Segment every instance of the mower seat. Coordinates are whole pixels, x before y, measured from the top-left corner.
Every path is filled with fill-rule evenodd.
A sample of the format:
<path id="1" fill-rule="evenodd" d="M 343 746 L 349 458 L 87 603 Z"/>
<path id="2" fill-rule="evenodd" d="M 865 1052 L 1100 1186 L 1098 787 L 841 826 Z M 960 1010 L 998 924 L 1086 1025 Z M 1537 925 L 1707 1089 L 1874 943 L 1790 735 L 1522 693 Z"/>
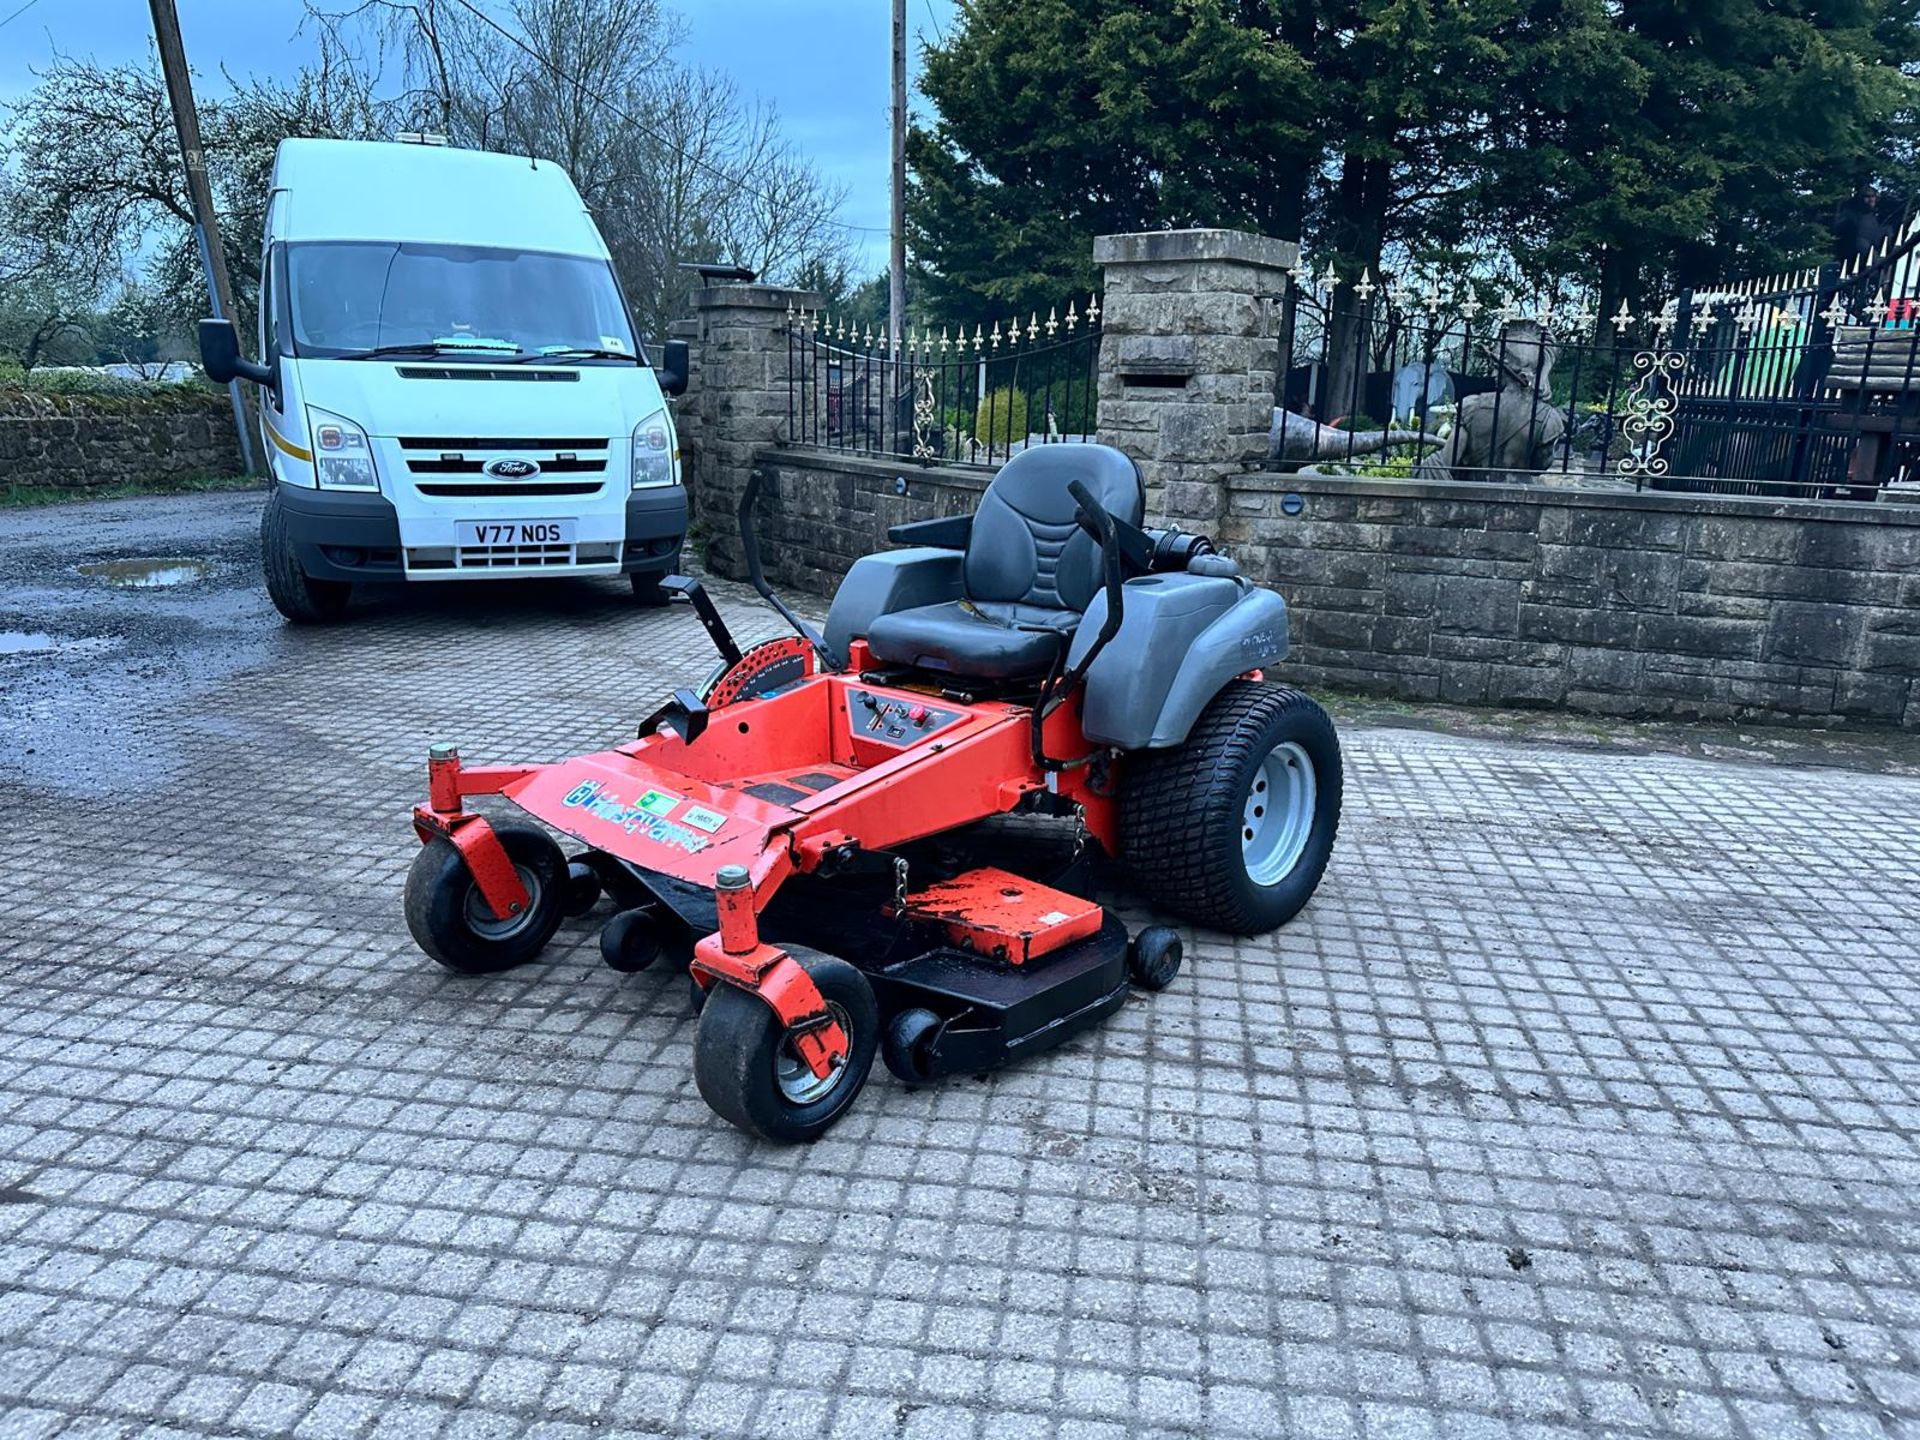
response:
<path id="1" fill-rule="evenodd" d="M 1077 503 L 1066 487 L 1079 479 L 1111 514 L 1137 527 L 1143 519 L 1144 495 L 1138 469 L 1126 454 L 1101 444 L 1062 443 L 1031 446 L 1008 461 L 990 483 L 973 520 L 962 567 L 963 599 L 882 614 L 872 621 L 866 638 L 871 652 L 881 662 L 938 670 L 971 678 L 1002 680 L 1041 676 L 1061 657 L 1102 580 L 1099 546 L 1076 521 Z"/>

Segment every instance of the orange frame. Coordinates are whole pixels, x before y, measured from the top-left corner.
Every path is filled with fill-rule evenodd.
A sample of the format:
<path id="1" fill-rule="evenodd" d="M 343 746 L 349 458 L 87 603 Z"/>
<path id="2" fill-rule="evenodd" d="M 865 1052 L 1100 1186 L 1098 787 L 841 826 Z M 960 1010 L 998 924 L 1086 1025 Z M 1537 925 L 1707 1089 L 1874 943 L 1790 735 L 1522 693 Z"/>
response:
<path id="1" fill-rule="evenodd" d="M 814 674 L 775 694 L 719 706 L 693 742 L 665 729 L 613 749 L 546 765 L 463 768 L 455 751 L 429 760 L 429 803 L 414 811 L 420 837 L 456 836 L 485 899 L 504 918 L 514 897 L 487 851 L 501 849 L 484 820 L 463 808 L 468 797 L 499 793 L 556 830 L 640 868 L 714 889 L 723 896 L 722 928 L 696 945 L 694 975 L 701 984 L 728 982 L 759 995 L 804 1042 L 796 1048 L 821 1076 L 846 1053 L 846 1044 L 807 973 L 781 950 L 759 942 L 756 918 L 786 880 L 854 850 L 885 850 L 1013 810 L 1035 791 L 1050 790 L 1082 807 L 1088 832 L 1115 854 L 1117 818 L 1113 797 L 1093 787 L 1096 754 L 1079 727 L 1079 695 L 1056 707 L 1044 723 L 1045 753 L 1069 768 L 1045 769 L 1033 760 L 1031 708 L 1004 702 L 963 702 L 917 689 L 860 680 L 861 654 L 848 672 Z M 946 718 L 925 733 L 888 743 L 863 733 L 854 713 L 860 691 L 906 710 L 933 706 Z M 720 871 L 743 866 L 749 883 L 740 891 L 721 890 Z M 789 783 L 796 776 L 823 783 L 806 794 Z M 804 798 L 763 799 L 767 785 Z"/>

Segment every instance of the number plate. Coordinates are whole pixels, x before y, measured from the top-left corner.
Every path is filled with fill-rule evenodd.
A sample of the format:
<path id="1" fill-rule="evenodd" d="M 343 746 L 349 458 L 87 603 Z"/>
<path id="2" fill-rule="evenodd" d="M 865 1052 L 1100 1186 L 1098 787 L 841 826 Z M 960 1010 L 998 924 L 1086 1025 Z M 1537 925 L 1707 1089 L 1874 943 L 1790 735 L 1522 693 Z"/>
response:
<path id="1" fill-rule="evenodd" d="M 486 521 L 461 521 L 458 528 L 458 543 L 463 547 L 570 545 L 576 542 L 576 523 L 575 519 L 538 519 L 534 520 Z"/>

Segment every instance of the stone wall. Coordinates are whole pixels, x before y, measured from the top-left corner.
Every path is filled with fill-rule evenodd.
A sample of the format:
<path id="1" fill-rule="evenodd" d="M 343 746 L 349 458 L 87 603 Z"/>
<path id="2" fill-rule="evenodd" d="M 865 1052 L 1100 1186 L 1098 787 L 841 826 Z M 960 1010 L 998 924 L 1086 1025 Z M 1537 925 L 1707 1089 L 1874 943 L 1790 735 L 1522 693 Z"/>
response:
<path id="1" fill-rule="evenodd" d="M 885 532 L 891 526 L 941 515 L 972 513 L 991 476 L 984 470 L 934 467 L 794 447 L 760 451 L 757 467 L 768 477 L 767 497 L 758 508 L 756 522 L 765 571 L 771 582 L 828 595 L 857 557 L 889 547 Z"/>
<path id="2" fill-rule="evenodd" d="M 0 486 L 87 489 L 111 485 L 176 481 L 201 477 L 238 475 L 245 469 L 239 456 L 229 399 L 224 393 L 193 386 L 165 386 L 150 394 L 66 395 L 0 388 Z"/>
<path id="3" fill-rule="evenodd" d="M 695 319 L 692 327 L 676 327 L 676 336 L 687 338 L 698 359 L 690 387 L 674 406 L 695 536 L 709 563 L 722 573 L 739 576 L 737 503 L 755 460 L 764 447 L 785 442 L 790 400 L 788 388 L 788 316 L 796 308 L 818 309 L 823 300 L 817 292 L 754 284 L 716 284 L 694 293 Z"/>
<path id="4" fill-rule="evenodd" d="M 1888 724 L 1920 730 L 1920 507 L 1794 502 L 1259 474 L 1238 477 L 1220 538 L 1252 574 L 1283 592 L 1293 609 L 1295 649 L 1287 670 L 1306 684 L 1413 700 L 1553 707 L 1624 716 Z"/>
<path id="5" fill-rule="evenodd" d="M 1284 674 L 1310 687 L 1467 704 L 1552 707 L 1623 716 L 1897 725 L 1920 731 L 1920 506 L 1824 503 L 1285 475 L 1248 467 L 1263 450 L 1274 382 L 1273 302 L 1284 294 L 1293 247 L 1230 231 L 1100 237 L 1096 251 L 1108 274 L 1100 375 L 1100 435 L 1140 460 L 1153 514 L 1216 536 L 1250 574 L 1283 592 L 1293 607 L 1295 648 Z M 792 447 L 786 434 L 786 313 L 818 299 L 762 286 L 713 286 L 699 300 L 700 385 L 683 408 L 695 513 L 716 570 L 740 574 L 735 509 L 745 478 L 758 467 L 771 481 L 760 530 L 768 574 L 777 583 L 827 594 L 856 557 L 884 547 L 889 524 L 974 508 L 988 473 Z"/>
<path id="6" fill-rule="evenodd" d="M 1098 435 L 1136 458 L 1146 484 L 1148 515 L 1211 523 L 1222 510 L 1224 481 L 1231 471 L 1266 454 L 1280 347 L 1273 333 L 1275 310 L 1299 253 L 1295 244 L 1237 231 L 1201 229 L 1098 236 L 1093 257 L 1104 269 L 1105 305 L 1099 365 Z"/>
<path id="7" fill-rule="evenodd" d="M 1284 676 L 1309 688 L 1459 704 L 1558 708 L 1619 716 L 1920 727 L 1920 507 L 1820 504 L 1247 473 L 1228 482 L 1228 516 L 1214 524 L 1187 517 L 1188 528 L 1209 529 L 1249 574 L 1283 593 L 1292 607 L 1294 648 Z M 857 556 L 885 547 L 888 526 L 935 515 L 971 512 L 989 477 L 977 470 L 930 468 L 795 447 L 766 447 L 756 459 L 770 483 L 760 522 L 765 568 L 774 583 L 827 595 Z"/>

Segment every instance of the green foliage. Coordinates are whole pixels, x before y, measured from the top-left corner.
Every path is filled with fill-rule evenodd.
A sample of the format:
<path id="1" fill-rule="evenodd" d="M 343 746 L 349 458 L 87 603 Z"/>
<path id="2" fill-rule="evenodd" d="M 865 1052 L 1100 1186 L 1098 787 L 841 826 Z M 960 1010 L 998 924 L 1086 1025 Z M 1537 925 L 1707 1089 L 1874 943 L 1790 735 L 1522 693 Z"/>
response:
<path id="1" fill-rule="evenodd" d="M 1144 5 L 1134 0 L 969 0 L 945 41 L 926 50 L 920 86 L 938 112 L 933 126 L 910 133 L 910 233 L 930 307 L 943 320 L 971 319 L 1046 307 L 1097 282 L 1089 251 L 1094 234 L 1165 226 L 1226 224 L 1283 234 L 1297 217 L 1287 213 L 1311 158 L 1298 116 L 1311 108 L 1307 66 L 1273 35 L 1237 22 L 1238 15 L 1270 6 L 1221 0 Z"/>
<path id="2" fill-rule="evenodd" d="M 10 484 L 0 494 L 0 507 L 24 507 L 147 496 L 259 489 L 262 482 L 252 476 L 186 476 L 173 480 L 115 484 L 83 488 Z"/>
<path id="3" fill-rule="evenodd" d="M 994 388 L 978 401 L 973 419 L 972 434 L 977 443 L 999 447 L 1026 441 L 1028 434 L 1028 397 L 1023 391 L 1011 388 Z"/>
<path id="4" fill-rule="evenodd" d="M 928 47 L 922 85 L 936 118 L 909 138 L 915 180 L 909 203 L 915 252 L 941 318 L 966 319 L 1044 304 L 1097 280 L 1089 248 L 1097 233 L 1221 224 L 1302 240 L 1350 281 L 1390 256 L 1465 256 L 1514 264 L 1524 278 L 1600 280 L 1603 311 L 1684 285 L 1823 259 L 1836 205 L 1866 181 L 1910 181 L 1920 169 L 1920 0 L 1846 0 L 1803 6 L 1764 0 L 1692 0 L 1624 5 L 1615 0 L 1282 0 L 965 0 L 944 43 Z"/>

